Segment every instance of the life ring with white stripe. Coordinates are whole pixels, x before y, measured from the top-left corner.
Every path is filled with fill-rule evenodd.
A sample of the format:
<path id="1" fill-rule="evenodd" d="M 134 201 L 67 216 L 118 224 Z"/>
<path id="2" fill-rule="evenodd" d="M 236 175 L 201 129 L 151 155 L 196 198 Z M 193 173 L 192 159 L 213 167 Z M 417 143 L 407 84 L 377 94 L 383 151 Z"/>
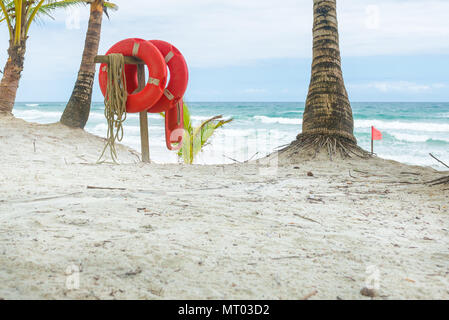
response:
<path id="1" fill-rule="evenodd" d="M 170 72 L 170 80 L 163 94 L 157 102 L 148 109 L 149 112 L 154 113 L 164 112 L 169 109 L 174 108 L 183 97 L 188 85 L 188 70 L 186 62 L 180 51 L 174 46 L 166 41 L 158 40 L 150 40 L 149 42 L 158 48 L 161 53 Z"/>
<path id="2" fill-rule="evenodd" d="M 121 41 L 112 46 L 106 54 L 116 53 L 120 53 L 126 56 L 133 56 L 139 58 L 144 61 L 148 68 L 149 72 L 149 79 L 144 89 L 139 92 L 135 93 L 134 92 L 138 86 L 137 77 L 137 69 L 135 65 L 125 65 L 125 74 L 128 94 L 126 108 L 127 113 L 134 113 L 144 111 L 158 102 L 163 95 L 167 80 L 167 69 L 164 57 L 156 46 L 145 40 L 137 38 L 130 38 Z M 101 91 L 105 96 L 107 85 L 107 64 L 100 65 L 99 80 Z"/>

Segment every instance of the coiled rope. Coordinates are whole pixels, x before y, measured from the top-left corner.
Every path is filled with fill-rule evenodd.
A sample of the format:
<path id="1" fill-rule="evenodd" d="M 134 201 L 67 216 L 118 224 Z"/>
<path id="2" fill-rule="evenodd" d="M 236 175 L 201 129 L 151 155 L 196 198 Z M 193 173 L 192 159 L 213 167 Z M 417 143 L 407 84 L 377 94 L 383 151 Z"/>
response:
<path id="1" fill-rule="evenodd" d="M 126 119 L 126 111 L 127 93 L 126 80 L 124 72 L 125 65 L 124 60 L 124 56 L 121 54 L 109 54 L 108 56 L 107 88 L 104 102 L 105 104 L 105 110 L 104 112 L 108 127 L 106 142 L 106 144 L 97 162 L 98 163 L 102 163 L 106 160 L 101 161 L 100 162 L 109 146 L 111 157 L 114 163 L 118 164 L 117 159 L 117 154 L 115 144 L 116 140 L 120 142 L 123 138 L 123 123 Z"/>

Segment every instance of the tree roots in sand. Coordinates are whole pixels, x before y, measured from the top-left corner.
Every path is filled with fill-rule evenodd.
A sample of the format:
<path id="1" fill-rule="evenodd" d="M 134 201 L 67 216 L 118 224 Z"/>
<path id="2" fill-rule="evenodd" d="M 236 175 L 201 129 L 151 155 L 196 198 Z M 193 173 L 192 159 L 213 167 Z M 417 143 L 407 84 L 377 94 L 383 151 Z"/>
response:
<path id="1" fill-rule="evenodd" d="M 296 140 L 292 142 L 289 146 L 279 150 L 279 155 L 284 155 L 290 158 L 298 154 L 312 151 L 314 154 L 313 158 L 315 158 L 319 152 L 323 150 L 328 153 L 331 161 L 336 156 L 340 155 L 343 159 L 348 158 L 357 157 L 366 159 L 372 156 L 370 153 L 357 146 L 356 142 L 344 137 L 334 135 L 312 134 L 299 134 Z"/>

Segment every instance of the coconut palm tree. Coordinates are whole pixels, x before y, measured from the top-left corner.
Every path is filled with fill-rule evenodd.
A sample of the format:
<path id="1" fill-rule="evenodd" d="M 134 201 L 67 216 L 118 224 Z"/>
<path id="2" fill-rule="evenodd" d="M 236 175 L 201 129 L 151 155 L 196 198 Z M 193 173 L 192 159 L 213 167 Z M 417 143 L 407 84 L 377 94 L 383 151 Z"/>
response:
<path id="1" fill-rule="evenodd" d="M 315 153 L 324 148 L 329 153 L 330 157 L 338 151 L 345 157 L 355 153 L 361 156 L 366 156 L 365 152 L 357 146 L 357 141 L 353 134 L 354 122 L 351 107 L 345 87 L 342 75 L 336 5 L 336 0 L 314 0 L 313 49 L 313 58 L 310 84 L 303 117 L 303 129 L 295 141 L 281 152 L 289 151 L 289 155 L 298 154 L 300 150 L 315 149 Z"/>
<path id="2" fill-rule="evenodd" d="M 19 82 L 24 65 L 24 60 L 26 49 L 26 43 L 31 25 L 41 16 L 51 16 L 52 11 L 61 8 L 65 8 L 82 3 L 87 1 L 69 0 L 62 1 L 40 0 L 0 0 L 0 23 L 6 24 L 9 32 L 9 38 L 8 59 L 5 66 L 0 84 L 0 113 L 11 113 L 14 105 Z"/>
<path id="3" fill-rule="evenodd" d="M 107 8 L 117 9 L 117 5 L 100 0 L 90 0 L 90 15 L 82 59 L 78 75 L 73 91 L 60 120 L 61 123 L 71 127 L 84 128 L 87 122 L 89 116 L 91 104 L 92 94 L 95 72 L 95 66 L 94 59 L 97 54 L 100 40 L 103 13 L 107 13 Z"/>

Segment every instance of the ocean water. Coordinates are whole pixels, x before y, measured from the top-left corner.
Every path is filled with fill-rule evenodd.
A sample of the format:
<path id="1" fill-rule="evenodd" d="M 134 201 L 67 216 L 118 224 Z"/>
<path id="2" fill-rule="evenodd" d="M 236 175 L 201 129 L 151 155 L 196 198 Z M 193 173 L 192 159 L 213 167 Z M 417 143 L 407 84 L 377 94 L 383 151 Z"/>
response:
<path id="1" fill-rule="evenodd" d="M 305 103 L 255 102 L 188 102 L 194 123 L 198 124 L 212 116 L 222 115 L 226 118 L 234 118 L 233 122 L 218 130 L 195 161 L 200 164 L 210 164 L 229 163 L 262 157 L 291 142 L 301 130 L 302 117 Z M 360 146 L 368 150 L 370 149 L 370 129 L 372 125 L 382 132 L 383 140 L 375 142 L 374 151 L 381 157 L 410 164 L 430 166 L 441 170 L 446 169 L 429 156 L 430 152 L 449 164 L 449 103 L 373 103 L 369 103 L 352 103 L 355 125 L 355 135 Z M 66 103 L 25 102 L 16 104 L 13 112 L 16 117 L 29 121 L 41 123 L 58 122 Z M 159 114 L 149 114 L 150 152 L 152 160 L 159 163 L 173 163 L 178 161 L 175 152 L 167 150 L 165 146 L 164 121 Z M 103 115 L 104 107 L 103 103 L 94 103 L 86 129 L 89 132 L 104 137 L 106 133 L 106 122 Z M 139 120 L 138 114 L 129 114 L 125 124 L 125 132 L 123 143 L 140 151 Z"/>

